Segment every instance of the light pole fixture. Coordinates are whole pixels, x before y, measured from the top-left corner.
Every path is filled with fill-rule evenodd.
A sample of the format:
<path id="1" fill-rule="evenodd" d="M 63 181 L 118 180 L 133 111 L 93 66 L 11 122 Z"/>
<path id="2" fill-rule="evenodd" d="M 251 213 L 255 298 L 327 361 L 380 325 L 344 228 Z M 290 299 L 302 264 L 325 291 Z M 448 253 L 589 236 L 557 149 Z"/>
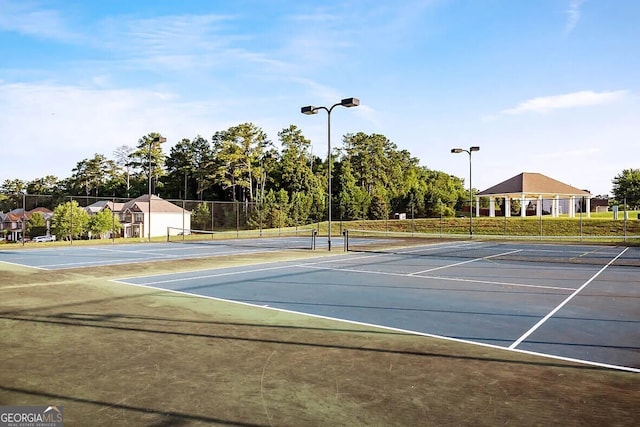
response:
<path id="1" fill-rule="evenodd" d="M 162 135 L 157 135 L 149 141 L 148 160 L 148 166 L 149 170 L 148 175 L 148 216 L 147 220 L 148 230 L 148 240 L 151 241 L 151 214 L 152 182 L 152 161 L 151 163 L 152 155 L 152 144 L 155 142 L 161 143 L 166 142 L 166 138 L 161 136 Z"/>
<path id="2" fill-rule="evenodd" d="M 331 111 L 337 106 L 341 106 L 349 108 L 358 106 L 360 103 L 359 99 L 355 98 L 346 98 L 328 108 L 323 106 L 318 107 L 310 106 L 301 107 L 301 113 L 307 115 L 317 114 L 319 110 L 325 110 L 327 113 L 327 137 L 328 153 L 327 157 L 328 169 L 328 250 L 331 251 L 331 206 L 332 196 L 331 173 Z"/>
<path id="3" fill-rule="evenodd" d="M 472 146 L 468 149 L 455 148 L 451 149 L 451 153 L 455 153 L 456 154 L 460 153 L 465 152 L 469 155 L 469 195 L 470 199 L 469 214 L 469 230 L 470 238 L 474 237 L 473 236 L 473 207 L 472 184 L 472 163 L 471 159 L 472 157 L 472 153 L 480 150 L 480 146 Z"/>

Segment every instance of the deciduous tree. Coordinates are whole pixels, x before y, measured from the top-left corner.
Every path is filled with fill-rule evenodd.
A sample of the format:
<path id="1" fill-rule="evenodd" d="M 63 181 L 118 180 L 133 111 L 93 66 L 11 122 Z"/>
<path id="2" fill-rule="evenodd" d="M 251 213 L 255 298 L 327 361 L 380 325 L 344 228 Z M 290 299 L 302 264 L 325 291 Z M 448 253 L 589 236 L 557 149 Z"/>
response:
<path id="1" fill-rule="evenodd" d="M 76 238 L 84 234 L 88 231 L 89 215 L 86 210 L 85 210 L 78 205 L 77 201 L 73 200 L 59 205 L 54 209 L 54 215 L 52 221 L 52 226 L 54 234 L 61 238 L 67 239 Z"/>
<path id="2" fill-rule="evenodd" d="M 107 238 L 109 234 L 118 235 L 122 227 L 122 226 L 117 215 L 114 215 L 112 211 L 108 209 L 103 210 L 90 216 L 87 226 L 87 230 L 91 233 L 92 237 Z"/>
<path id="3" fill-rule="evenodd" d="M 613 187 L 612 192 L 614 196 L 619 203 L 623 203 L 625 199 L 628 205 L 635 209 L 640 207 L 640 169 L 625 169 L 613 179 Z"/>

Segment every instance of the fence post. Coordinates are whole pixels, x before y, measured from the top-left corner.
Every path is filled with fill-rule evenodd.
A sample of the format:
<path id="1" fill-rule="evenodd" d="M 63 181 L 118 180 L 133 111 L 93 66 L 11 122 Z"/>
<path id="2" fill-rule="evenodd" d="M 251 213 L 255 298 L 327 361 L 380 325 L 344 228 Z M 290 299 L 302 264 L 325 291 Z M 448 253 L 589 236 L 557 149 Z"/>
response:
<path id="1" fill-rule="evenodd" d="M 115 197 L 113 197 L 112 200 L 112 229 L 110 234 L 111 234 L 112 239 L 112 243 L 115 243 Z"/>
<path id="2" fill-rule="evenodd" d="M 215 210 L 216 204 L 215 202 L 211 202 L 211 231 L 213 231 L 214 218 L 213 213 L 214 208 Z"/>
<path id="3" fill-rule="evenodd" d="M 22 245 L 24 248 L 26 237 L 26 220 L 27 222 L 26 213 L 26 195 L 25 190 L 23 190 L 22 195 L 22 207 L 23 209 L 21 225 L 22 225 Z"/>
<path id="4" fill-rule="evenodd" d="M 623 234 L 623 241 L 626 242 L 627 240 L 627 219 L 628 215 L 627 210 L 627 204 L 626 195 L 623 200 L 624 204 L 623 209 L 624 209 Z"/>
<path id="5" fill-rule="evenodd" d="M 70 200 L 70 243 L 72 246 L 73 242 L 73 197 L 71 197 Z"/>
<path id="6" fill-rule="evenodd" d="M 507 231 L 507 222 L 506 205 L 506 201 L 505 203 L 505 208 L 503 208 L 504 220 L 504 231 L 503 236 L 504 234 L 504 239 L 507 239 L 508 236 Z"/>
<path id="7" fill-rule="evenodd" d="M 543 231 L 542 214 L 542 210 L 540 210 L 539 221 L 539 226 L 540 240 L 543 240 Z"/>
<path id="8" fill-rule="evenodd" d="M 443 236 L 443 207 L 442 202 L 443 201 L 439 200 L 440 214 L 440 238 L 444 237 Z"/>
<path id="9" fill-rule="evenodd" d="M 414 236 L 415 229 L 414 218 L 414 207 L 412 202 L 411 209 L 411 227 L 412 239 Z"/>
<path id="10" fill-rule="evenodd" d="M 584 195 L 581 200 L 580 217 L 580 239 L 581 243 L 583 239 L 583 206 L 585 206 L 584 201 Z"/>

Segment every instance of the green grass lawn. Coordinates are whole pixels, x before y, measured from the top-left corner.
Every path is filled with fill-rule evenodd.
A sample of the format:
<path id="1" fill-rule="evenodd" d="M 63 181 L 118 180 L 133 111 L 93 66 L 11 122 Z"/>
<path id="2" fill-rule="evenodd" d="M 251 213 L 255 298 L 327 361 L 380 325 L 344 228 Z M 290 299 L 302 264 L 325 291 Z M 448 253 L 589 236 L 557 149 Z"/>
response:
<path id="1" fill-rule="evenodd" d="M 304 426 L 495 426 L 499 425 L 634 426 L 640 418 L 639 374 L 543 357 L 342 322 L 121 284 L 111 281 L 118 278 L 203 270 L 213 267 L 250 266 L 258 263 L 316 257 L 318 253 L 298 251 L 294 254 L 274 253 L 211 259 L 181 260 L 45 272 L 0 262 L 0 346 L 0 405 L 63 405 L 66 425 L 77 426 Z"/>
<path id="2" fill-rule="evenodd" d="M 595 239 L 601 241 L 633 241 L 640 240 L 640 220 L 636 219 L 623 220 L 621 215 L 617 221 L 613 219 L 612 213 L 598 213 L 598 216 L 589 218 L 583 217 L 527 217 L 474 217 L 472 223 L 474 236 L 515 238 L 519 237 L 549 239 Z M 339 222 L 332 230 L 332 234 L 336 234 L 345 229 L 360 229 L 390 232 L 404 232 L 423 233 L 441 235 L 468 235 L 470 226 L 469 218 L 457 218 L 447 217 L 439 218 L 396 220 L 359 221 Z M 630 214 L 628 218 L 638 218 L 635 211 Z M 326 227 L 322 226 L 320 230 L 320 234 L 326 233 Z"/>

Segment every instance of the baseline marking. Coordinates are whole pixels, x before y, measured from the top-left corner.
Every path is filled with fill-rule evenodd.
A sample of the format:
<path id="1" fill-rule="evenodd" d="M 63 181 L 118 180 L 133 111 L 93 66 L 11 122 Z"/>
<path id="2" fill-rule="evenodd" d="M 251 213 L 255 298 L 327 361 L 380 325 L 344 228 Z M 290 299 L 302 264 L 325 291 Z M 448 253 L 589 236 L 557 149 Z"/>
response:
<path id="1" fill-rule="evenodd" d="M 534 332 L 551 317 L 557 312 L 579 293 L 603 272 L 607 268 L 621 256 L 630 248 L 626 246 L 626 248 L 604 266 L 595 274 L 581 286 L 577 289 L 554 309 L 544 317 L 531 328 L 507 348 L 511 349 L 515 349 L 519 345 Z"/>

